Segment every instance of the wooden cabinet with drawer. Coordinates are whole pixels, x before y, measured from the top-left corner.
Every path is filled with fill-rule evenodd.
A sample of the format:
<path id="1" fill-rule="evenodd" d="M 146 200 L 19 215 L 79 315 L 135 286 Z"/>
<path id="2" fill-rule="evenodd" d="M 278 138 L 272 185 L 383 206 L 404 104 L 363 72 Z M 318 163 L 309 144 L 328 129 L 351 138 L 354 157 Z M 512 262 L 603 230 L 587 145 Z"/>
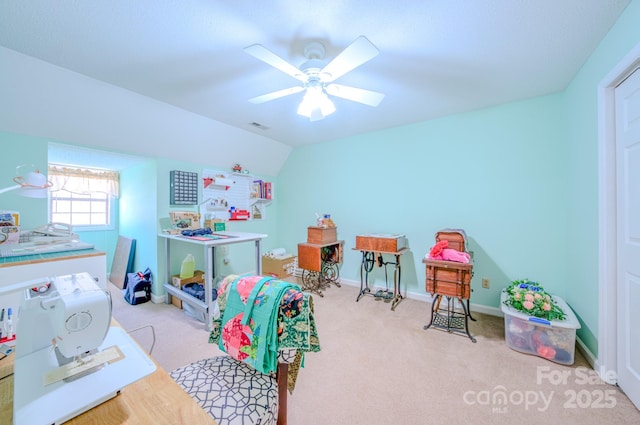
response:
<path id="1" fill-rule="evenodd" d="M 300 243 L 298 245 L 298 267 L 302 269 L 319 272 L 322 271 L 323 263 L 341 263 L 343 255 L 343 241 L 334 241 L 334 242 L 322 244 Z"/>
<path id="2" fill-rule="evenodd" d="M 473 262 L 468 264 L 449 261 L 424 259 L 422 260 L 426 267 L 426 291 L 434 295 L 437 294 L 464 299 L 469 299 L 471 294 L 471 281 L 473 266 Z"/>

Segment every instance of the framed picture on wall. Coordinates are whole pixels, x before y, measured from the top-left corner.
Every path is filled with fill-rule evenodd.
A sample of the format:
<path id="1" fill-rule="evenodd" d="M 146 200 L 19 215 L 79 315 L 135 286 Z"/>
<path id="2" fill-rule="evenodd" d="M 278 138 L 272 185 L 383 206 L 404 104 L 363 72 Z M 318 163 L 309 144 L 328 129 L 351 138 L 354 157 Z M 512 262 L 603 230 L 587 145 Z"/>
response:
<path id="1" fill-rule="evenodd" d="M 260 203 L 256 203 L 252 205 L 251 214 L 253 219 L 256 220 L 260 220 L 264 218 L 264 205 Z"/>

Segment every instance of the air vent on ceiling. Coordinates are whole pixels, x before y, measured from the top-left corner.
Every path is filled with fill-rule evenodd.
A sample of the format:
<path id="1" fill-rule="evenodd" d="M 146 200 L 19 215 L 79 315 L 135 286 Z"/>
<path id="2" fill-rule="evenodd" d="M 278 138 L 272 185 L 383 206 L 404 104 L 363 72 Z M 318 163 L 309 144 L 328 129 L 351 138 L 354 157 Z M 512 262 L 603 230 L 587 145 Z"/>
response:
<path id="1" fill-rule="evenodd" d="M 270 128 L 266 126 L 256 122 L 251 122 L 250 125 L 260 129 L 263 130 L 267 130 Z"/>

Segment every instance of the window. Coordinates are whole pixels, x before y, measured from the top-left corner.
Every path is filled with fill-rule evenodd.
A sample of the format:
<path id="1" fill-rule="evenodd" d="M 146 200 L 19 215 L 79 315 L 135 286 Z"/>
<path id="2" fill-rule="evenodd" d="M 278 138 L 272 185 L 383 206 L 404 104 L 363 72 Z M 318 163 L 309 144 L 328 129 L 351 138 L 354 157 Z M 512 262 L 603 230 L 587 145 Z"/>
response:
<path id="1" fill-rule="evenodd" d="M 114 203 L 117 198 L 119 189 L 119 175 L 116 171 L 79 168 L 49 164 L 49 178 L 53 184 L 50 194 L 49 218 L 51 222 L 58 222 L 70 224 L 75 228 L 81 230 L 87 230 L 110 229 L 114 227 L 113 222 Z"/>

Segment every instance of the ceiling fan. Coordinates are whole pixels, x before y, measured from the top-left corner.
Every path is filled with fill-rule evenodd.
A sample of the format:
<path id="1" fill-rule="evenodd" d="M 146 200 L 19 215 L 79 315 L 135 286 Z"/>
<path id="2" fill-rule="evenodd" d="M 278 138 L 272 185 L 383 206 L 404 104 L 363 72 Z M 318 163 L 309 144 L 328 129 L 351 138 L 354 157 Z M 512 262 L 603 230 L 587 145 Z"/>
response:
<path id="1" fill-rule="evenodd" d="M 262 103 L 300 92 L 305 91 L 305 95 L 298 109 L 298 114 L 308 117 L 312 121 L 320 120 L 335 111 L 335 107 L 329 98 L 327 94 L 374 107 L 378 105 L 384 97 L 382 93 L 333 83 L 335 80 L 378 55 L 379 51 L 366 37 L 360 36 L 326 65 L 324 61 L 325 48 L 322 43 L 315 41 L 308 44 L 304 50 L 304 55 L 307 60 L 298 68 L 278 56 L 260 44 L 255 44 L 247 47 L 243 50 L 251 55 L 300 81 L 302 85 L 292 87 L 251 98 L 250 102 L 256 104 Z"/>

